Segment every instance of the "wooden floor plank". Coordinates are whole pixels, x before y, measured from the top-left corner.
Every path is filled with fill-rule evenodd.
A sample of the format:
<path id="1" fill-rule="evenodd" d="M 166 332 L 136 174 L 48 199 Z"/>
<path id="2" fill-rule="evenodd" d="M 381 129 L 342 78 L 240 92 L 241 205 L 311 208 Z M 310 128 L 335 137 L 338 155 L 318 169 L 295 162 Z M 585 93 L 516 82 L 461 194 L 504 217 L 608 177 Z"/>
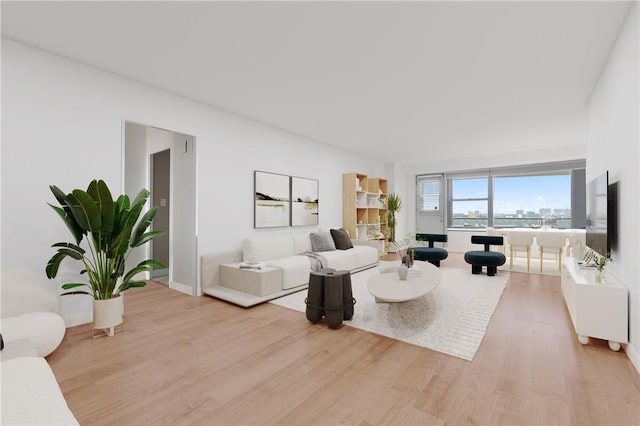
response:
<path id="1" fill-rule="evenodd" d="M 90 324 L 70 328 L 59 348 L 47 358 L 72 411 L 81 424 L 129 425 L 186 424 L 208 425 L 225 424 L 435 424 L 594 424 L 639 425 L 640 380 L 637 372 L 623 352 L 611 352 L 604 341 L 594 339 L 585 347 L 578 342 L 563 301 L 558 277 L 512 273 L 476 357 L 471 362 L 345 326 L 334 331 L 321 324 L 309 324 L 304 314 L 267 303 L 246 310 L 207 296 L 193 298 L 153 283 L 142 289 L 133 289 L 125 294 L 125 329 L 114 337 L 91 338 Z M 442 267 L 467 267 L 461 256 L 452 252 Z"/>

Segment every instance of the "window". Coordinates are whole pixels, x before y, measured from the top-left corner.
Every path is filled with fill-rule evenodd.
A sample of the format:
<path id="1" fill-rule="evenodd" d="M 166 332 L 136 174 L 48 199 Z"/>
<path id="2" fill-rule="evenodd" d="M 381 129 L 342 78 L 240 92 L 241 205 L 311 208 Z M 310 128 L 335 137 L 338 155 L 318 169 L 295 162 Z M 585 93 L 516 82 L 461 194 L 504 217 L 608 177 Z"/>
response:
<path id="1" fill-rule="evenodd" d="M 432 176 L 419 177 L 418 182 L 418 209 L 420 213 L 439 211 L 440 209 L 440 198 L 442 175 Z"/>
<path id="2" fill-rule="evenodd" d="M 570 171 L 560 174 L 517 176 L 495 176 L 494 181 L 494 191 L 493 204 L 494 208 L 493 223 L 494 227 L 539 227 L 545 225 L 558 228 L 571 228 L 571 178 Z"/>
<path id="3" fill-rule="evenodd" d="M 454 228 L 516 227 L 534 227 L 549 226 L 557 228 L 570 228 L 583 227 L 583 215 L 580 206 L 584 204 L 585 194 L 584 182 L 578 177 L 584 174 L 585 160 L 552 163 L 468 172 L 447 174 L 447 227 Z M 576 207 L 576 211 L 572 213 L 572 207 Z"/>
<path id="4" fill-rule="evenodd" d="M 449 179 L 451 192 L 450 198 L 450 227 L 465 228 L 485 228 L 488 226 L 489 212 L 488 205 L 489 207 L 488 177 L 467 178 Z"/>

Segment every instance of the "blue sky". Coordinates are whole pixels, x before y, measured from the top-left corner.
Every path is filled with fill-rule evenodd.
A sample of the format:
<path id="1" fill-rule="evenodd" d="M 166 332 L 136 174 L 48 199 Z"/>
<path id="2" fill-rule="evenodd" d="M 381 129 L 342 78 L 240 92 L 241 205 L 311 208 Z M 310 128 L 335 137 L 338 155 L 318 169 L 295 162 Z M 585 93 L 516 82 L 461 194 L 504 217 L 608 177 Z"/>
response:
<path id="1" fill-rule="evenodd" d="M 504 214 L 514 213 L 518 210 L 538 212 L 541 208 L 562 209 L 569 209 L 571 192 L 570 175 L 548 175 L 546 176 L 499 177 L 494 178 L 494 214 Z M 454 181 L 454 198 L 472 198 L 487 197 L 487 188 L 486 179 L 467 179 Z M 465 202 L 454 205 L 454 213 L 466 213 L 470 210 L 486 210 L 486 203 L 476 202 Z"/>

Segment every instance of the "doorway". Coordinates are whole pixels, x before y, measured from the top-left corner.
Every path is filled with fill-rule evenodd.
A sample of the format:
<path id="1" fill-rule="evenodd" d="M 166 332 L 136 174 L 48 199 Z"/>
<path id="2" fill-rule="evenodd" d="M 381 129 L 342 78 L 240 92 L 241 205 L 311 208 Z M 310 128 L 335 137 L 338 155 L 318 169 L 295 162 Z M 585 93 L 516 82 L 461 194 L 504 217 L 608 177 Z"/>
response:
<path id="1" fill-rule="evenodd" d="M 170 244 L 170 190 L 171 150 L 167 149 L 162 151 L 151 154 L 150 168 L 151 174 L 150 178 L 151 184 L 151 197 L 150 201 L 152 206 L 156 206 L 158 210 L 152 224 L 152 230 L 166 230 L 163 235 L 150 241 L 151 251 L 151 257 L 164 264 L 166 268 L 160 269 L 153 269 L 151 273 L 151 278 L 155 281 L 169 286 Z"/>
<path id="2" fill-rule="evenodd" d="M 124 121 L 124 192 L 133 198 L 142 188 L 148 188 L 151 193 L 150 206 L 158 206 L 158 211 L 152 225 L 153 229 L 165 231 L 165 235 L 131 253 L 126 263 L 132 267 L 145 259 L 154 258 L 162 262 L 167 268 L 152 271 L 151 278 L 181 292 L 194 296 L 198 295 L 197 270 L 196 209 L 196 166 L 195 137 L 151 126 Z"/>
<path id="3" fill-rule="evenodd" d="M 441 234 L 445 233 L 445 219 L 443 206 L 444 204 L 444 194 L 443 190 L 444 184 L 444 177 L 441 173 L 437 175 L 425 175 L 417 176 L 416 225 L 417 232 Z"/>

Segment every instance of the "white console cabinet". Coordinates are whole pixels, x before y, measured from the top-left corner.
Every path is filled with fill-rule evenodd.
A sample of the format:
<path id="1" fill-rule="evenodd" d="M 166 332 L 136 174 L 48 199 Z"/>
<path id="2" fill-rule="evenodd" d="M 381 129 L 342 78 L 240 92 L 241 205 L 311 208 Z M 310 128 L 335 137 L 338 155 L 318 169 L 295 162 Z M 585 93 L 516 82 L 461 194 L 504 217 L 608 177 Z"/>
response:
<path id="1" fill-rule="evenodd" d="M 563 271 L 561 279 L 561 286 L 565 301 L 580 343 L 587 344 L 590 337 L 608 340 L 610 348 L 615 351 L 619 351 L 621 343 L 628 343 L 628 291 L 626 287 L 613 277 L 605 273 L 603 283 L 595 283 L 596 270 L 579 268 L 573 258 L 566 258 L 563 262 Z"/>

